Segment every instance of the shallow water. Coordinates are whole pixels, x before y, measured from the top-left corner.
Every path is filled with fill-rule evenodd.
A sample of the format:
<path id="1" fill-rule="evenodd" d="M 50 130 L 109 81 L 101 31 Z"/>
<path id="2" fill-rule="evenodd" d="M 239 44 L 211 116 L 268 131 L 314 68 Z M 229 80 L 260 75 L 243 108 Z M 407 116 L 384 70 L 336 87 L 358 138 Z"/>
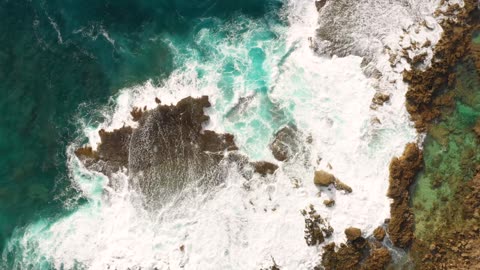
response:
<path id="1" fill-rule="evenodd" d="M 473 178 L 475 174 L 476 166 L 480 160 L 480 150 L 478 137 L 473 130 L 480 116 L 480 79 L 474 64 L 470 62 L 465 62 L 457 65 L 457 83 L 452 90 L 454 95 L 455 103 L 453 108 L 445 108 L 439 121 L 433 125 L 429 130 L 430 135 L 426 138 L 424 145 L 424 153 L 425 167 L 418 177 L 412 202 L 413 203 L 416 222 L 416 235 L 421 239 L 447 224 L 451 227 L 460 226 L 463 219 L 461 211 L 454 211 L 462 207 L 457 205 L 461 202 L 456 194 L 463 188 L 465 183 Z"/>

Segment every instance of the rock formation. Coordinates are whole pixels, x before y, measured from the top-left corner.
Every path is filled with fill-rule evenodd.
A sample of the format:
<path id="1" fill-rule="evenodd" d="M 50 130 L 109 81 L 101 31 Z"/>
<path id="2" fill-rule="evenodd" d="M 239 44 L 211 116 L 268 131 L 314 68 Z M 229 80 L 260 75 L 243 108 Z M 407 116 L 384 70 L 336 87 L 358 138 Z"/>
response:
<path id="1" fill-rule="evenodd" d="M 381 242 L 385 238 L 386 234 L 385 230 L 381 227 L 378 227 L 374 230 L 373 235 L 376 240 Z"/>
<path id="2" fill-rule="evenodd" d="M 207 95 L 199 98 L 188 97 L 181 100 L 175 105 L 159 105 L 152 110 L 133 108 L 131 115 L 134 121 L 138 122 L 138 128 L 124 127 L 108 132 L 101 129 L 99 133 L 101 141 L 95 151 L 90 147 L 83 147 L 76 150 L 76 155 L 88 168 L 101 172 L 108 176 L 122 168 L 127 169 L 132 185 L 140 190 L 145 195 L 147 202 L 158 201 L 189 184 L 200 181 L 204 185 L 214 184 L 222 180 L 225 172 L 221 164 L 222 160 L 239 162 L 247 167 L 252 167 L 254 171 L 264 176 L 272 173 L 279 167 L 271 163 L 265 162 L 248 163 L 247 159 L 237 154 L 235 159 L 231 152 L 238 149 L 231 134 L 221 134 L 208 130 L 202 130 L 202 126 L 209 118 L 203 111 L 210 105 Z"/>
<path id="3" fill-rule="evenodd" d="M 298 130 L 293 125 L 288 125 L 279 130 L 275 135 L 273 141 L 270 145 L 270 149 L 272 150 L 272 153 L 275 158 L 280 161 L 286 161 L 292 158 L 293 156 L 301 151 L 301 145 L 299 141 L 300 134 Z"/>
<path id="4" fill-rule="evenodd" d="M 350 193 L 352 192 L 352 188 L 341 181 L 334 176 L 334 175 L 322 170 L 318 170 L 320 171 L 315 171 L 314 176 L 314 183 L 317 185 L 326 187 L 332 184 L 333 184 L 336 189 L 345 191 L 346 193 Z"/>
<path id="5" fill-rule="evenodd" d="M 439 8 L 436 15 L 446 15 L 448 19 L 444 19 L 440 23 L 443 29 L 442 37 L 435 47 L 433 60 L 430 66 L 425 69 L 422 69 L 413 65 L 411 70 L 405 70 L 403 73 L 404 80 L 409 83 L 409 88 L 406 94 L 407 104 L 407 109 L 415 123 L 416 128 L 420 131 L 425 131 L 427 124 L 439 116 L 441 106 L 451 105 L 452 100 L 442 100 L 439 94 L 447 85 L 452 83 L 448 78 L 455 78 L 449 75 L 453 73 L 453 68 L 460 59 L 464 57 L 470 48 L 472 36 L 472 29 L 471 22 L 475 12 L 477 12 L 477 4 L 475 0 L 466 0 L 463 8 L 458 4 L 449 5 L 447 12 L 442 12 Z"/>
<path id="6" fill-rule="evenodd" d="M 388 232 L 391 240 L 395 246 L 402 248 L 408 248 L 413 239 L 414 225 L 414 216 L 409 204 L 410 196 L 410 187 L 414 181 L 417 173 L 423 166 L 423 156 L 421 151 L 416 144 L 410 143 L 406 145 L 403 156 L 393 158 L 390 164 L 390 172 L 389 187 L 387 195 L 393 200 L 390 211 L 391 217 L 388 227 Z"/>
<path id="7" fill-rule="evenodd" d="M 385 270 L 391 261 L 391 256 L 388 250 L 384 247 L 377 245 L 373 242 L 367 240 L 361 236 L 361 229 L 349 227 L 345 231 L 347 239 L 347 243 L 343 243 L 337 248 L 334 242 L 323 246 L 324 252 L 322 256 L 322 267 L 326 270 L 341 270 L 345 269 L 354 270 Z M 322 269 L 319 265 L 314 269 Z"/>
<path id="8" fill-rule="evenodd" d="M 348 241 L 352 241 L 356 240 L 362 236 L 362 233 L 360 229 L 354 227 L 350 227 L 346 229 L 345 230 L 345 234 Z"/>
<path id="9" fill-rule="evenodd" d="M 307 245 L 311 246 L 320 244 L 324 242 L 326 238 L 330 237 L 333 233 L 333 229 L 328 222 L 319 215 L 311 204 L 307 210 L 302 210 L 302 214 L 305 219 L 305 238 Z"/>
<path id="10" fill-rule="evenodd" d="M 316 185 L 325 186 L 329 186 L 329 185 L 334 183 L 336 179 L 335 176 L 329 173 L 322 170 L 318 171 L 315 171 L 314 178 L 314 182 Z"/>

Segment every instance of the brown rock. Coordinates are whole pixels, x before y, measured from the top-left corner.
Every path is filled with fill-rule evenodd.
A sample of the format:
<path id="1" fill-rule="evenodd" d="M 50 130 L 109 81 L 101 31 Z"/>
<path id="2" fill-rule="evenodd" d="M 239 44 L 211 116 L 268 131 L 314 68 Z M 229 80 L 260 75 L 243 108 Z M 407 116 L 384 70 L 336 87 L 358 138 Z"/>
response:
<path id="1" fill-rule="evenodd" d="M 323 243 L 325 239 L 331 236 L 333 232 L 333 229 L 328 222 L 319 215 L 311 204 L 307 210 L 302 210 L 302 214 L 305 219 L 305 238 L 307 245 L 311 246 Z"/>
<path id="2" fill-rule="evenodd" d="M 361 251 L 350 245 L 341 244 L 339 249 L 335 252 L 335 246 L 334 242 L 324 246 L 324 252 L 322 256 L 322 265 L 325 270 L 355 269 L 359 268 L 362 257 Z"/>
<path id="3" fill-rule="evenodd" d="M 347 238 L 348 241 L 353 241 L 361 237 L 362 234 L 360 229 L 354 227 L 350 227 L 346 229 L 345 230 L 345 234 Z"/>
<path id="4" fill-rule="evenodd" d="M 256 162 L 252 163 L 254 167 L 254 172 L 258 173 L 263 176 L 265 176 L 268 174 L 273 174 L 278 168 L 278 166 L 272 163 L 263 161 L 259 161 L 261 162 Z"/>
<path id="5" fill-rule="evenodd" d="M 330 207 L 334 206 L 335 204 L 335 200 L 331 199 L 327 199 L 329 200 L 324 200 L 323 203 L 325 206 Z"/>
<path id="6" fill-rule="evenodd" d="M 377 227 L 373 232 L 373 235 L 375 239 L 381 242 L 382 240 L 383 242 L 384 236 L 385 238 L 386 234 L 385 230 L 381 227 Z"/>
<path id="7" fill-rule="evenodd" d="M 200 179 L 204 179 L 212 184 L 217 183 L 224 178 L 225 169 L 220 165 L 220 161 L 226 157 L 226 152 L 236 150 L 233 135 L 229 134 L 218 134 L 213 131 L 203 130 L 203 125 L 209 118 L 204 112 L 204 108 L 211 106 L 207 96 L 197 98 L 188 97 L 179 101 L 176 105 L 158 105 L 155 109 L 134 108 L 131 113 L 134 120 L 138 122 L 138 128 L 125 127 L 109 132 L 102 129 L 99 133 L 101 141 L 95 152 L 91 147 L 78 148 L 75 152 L 81 161 L 90 169 L 104 173 L 108 176 L 122 168 L 127 168 L 129 178 L 133 180 L 131 185 L 144 193 L 148 203 L 157 201 L 171 195 L 175 191 L 184 187 L 186 182 Z M 277 167 L 270 163 L 256 163 L 254 167 L 257 172 L 264 174 L 273 172 Z M 240 164 L 249 164 L 239 157 Z"/>
<path id="8" fill-rule="evenodd" d="M 334 185 L 337 190 L 342 190 L 346 192 L 347 193 L 351 193 L 353 191 L 351 187 L 337 179 L 335 179 Z"/>
<path id="9" fill-rule="evenodd" d="M 408 247 L 413 239 L 414 223 L 413 213 L 409 206 L 410 194 L 410 187 L 414 180 L 417 173 L 423 166 L 423 157 L 422 153 L 416 144 L 410 143 L 406 145 L 403 155 L 399 158 L 393 158 L 390 164 L 390 172 L 389 187 L 387 196 L 394 200 L 391 204 L 391 218 L 388 227 L 388 231 L 390 238 L 395 246 L 404 248 Z"/>
<path id="10" fill-rule="evenodd" d="M 270 144 L 270 148 L 275 159 L 281 161 L 285 161 L 291 158 L 300 151 L 300 144 L 298 140 L 299 134 L 298 130 L 293 125 L 288 125 L 279 130 L 275 135 L 273 142 Z"/>
<path id="11" fill-rule="evenodd" d="M 318 171 L 316 171 L 314 177 L 314 182 L 316 185 L 325 186 L 329 186 L 329 185 L 334 183 L 336 179 L 335 176 L 329 173 L 322 170 Z"/>
<path id="12" fill-rule="evenodd" d="M 384 103 L 389 101 L 390 100 L 390 96 L 389 94 L 377 92 L 372 99 L 372 103 L 376 104 L 377 105 L 382 106 Z"/>
<path id="13" fill-rule="evenodd" d="M 318 12 L 324 7 L 327 1 L 328 0 L 316 0 L 315 3 L 316 8 Z"/>
<path id="14" fill-rule="evenodd" d="M 387 268 L 391 261 L 391 256 L 387 248 L 380 248 L 378 249 L 374 249 L 361 267 L 361 270 L 383 270 Z"/>

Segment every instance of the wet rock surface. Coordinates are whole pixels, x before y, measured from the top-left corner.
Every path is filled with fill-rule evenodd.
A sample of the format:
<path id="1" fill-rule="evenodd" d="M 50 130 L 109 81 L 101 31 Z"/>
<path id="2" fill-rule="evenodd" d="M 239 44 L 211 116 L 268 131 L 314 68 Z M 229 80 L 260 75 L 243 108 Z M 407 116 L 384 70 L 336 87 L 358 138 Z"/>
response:
<path id="1" fill-rule="evenodd" d="M 346 193 L 350 193 L 353 191 L 351 187 L 341 181 L 332 174 L 322 170 L 318 170 L 320 171 L 315 171 L 314 176 L 314 184 L 318 185 L 319 186 L 327 187 L 331 185 L 332 184 L 337 190 L 341 191 L 345 191 Z"/>
<path id="2" fill-rule="evenodd" d="M 102 130 L 99 133 L 101 140 L 96 151 L 87 146 L 80 148 L 75 151 L 78 158 L 89 168 L 105 174 L 109 176 L 120 169 L 125 168 L 133 186 L 138 188 L 145 195 L 147 202 L 157 201 L 191 183 L 200 182 L 205 185 L 215 184 L 222 180 L 226 169 L 220 163 L 235 162 L 241 166 L 250 167 L 263 176 L 273 173 L 278 167 L 274 164 L 266 162 L 249 163 L 247 158 L 240 155 L 226 155 L 238 149 L 231 134 L 221 134 L 208 130 L 202 130 L 202 126 L 210 118 L 204 114 L 204 108 L 211 107 L 207 95 L 199 98 L 188 97 L 181 100 L 175 105 L 161 105 L 157 101 L 158 107 L 149 110 L 134 108 L 131 114 L 134 121 L 138 122 L 138 128 L 124 127 L 109 132 Z"/>
<path id="3" fill-rule="evenodd" d="M 329 243 L 323 247 L 324 251 L 321 265 L 314 269 L 337 270 L 350 269 L 354 270 L 358 269 L 365 270 L 381 270 L 386 269 L 391 262 L 391 256 L 387 248 L 370 241 L 362 237 L 360 228 L 346 228 L 345 233 L 348 241 L 337 246 L 333 243 Z"/>
<path id="4" fill-rule="evenodd" d="M 333 229 L 328 222 L 319 215 L 311 204 L 306 210 L 302 210 L 302 214 L 305 219 L 305 238 L 307 245 L 312 246 L 320 244 L 324 242 L 326 238 L 330 237 L 333 233 Z"/>
<path id="5" fill-rule="evenodd" d="M 335 204 L 335 200 L 331 199 L 327 199 L 329 200 L 325 200 L 324 199 L 323 204 L 328 207 L 333 207 Z"/>
<path id="6" fill-rule="evenodd" d="M 350 227 L 346 229 L 345 230 L 345 234 L 348 241 L 353 241 L 361 237 L 362 235 L 362 233 L 360 229 L 354 227 Z"/>
<path id="7" fill-rule="evenodd" d="M 423 156 L 421 151 L 416 144 L 410 143 L 406 145 L 403 156 L 393 158 L 390 164 L 390 172 L 389 187 L 387 195 L 389 198 L 393 199 L 390 212 L 391 216 L 388 226 L 388 231 L 390 238 L 394 245 L 401 248 L 405 248 L 409 247 L 413 239 L 414 225 L 414 219 L 413 212 L 409 205 L 410 197 L 410 187 L 413 183 L 418 172 L 423 166 Z"/>
<path id="8" fill-rule="evenodd" d="M 101 142 L 98 146 L 96 151 L 88 146 L 77 149 L 75 153 L 84 164 L 91 169 L 103 173 L 108 176 L 116 172 L 122 168 L 128 168 L 128 160 L 130 140 L 133 130 L 131 127 L 123 127 L 110 132 L 103 130 L 103 129 L 99 131 Z"/>
<path id="9" fill-rule="evenodd" d="M 460 59 L 466 55 L 470 48 L 472 36 L 472 20 L 478 16 L 477 3 L 473 0 L 466 0 L 463 8 L 458 4 L 449 5 L 446 11 L 437 10 L 437 16 L 447 16 L 448 19 L 444 19 L 440 23 L 443 29 L 442 37 L 434 48 L 434 60 L 428 68 L 424 69 L 412 65 L 412 70 L 404 70 L 403 75 L 404 81 L 409 82 L 409 88 L 406 95 L 407 105 L 407 109 L 415 123 L 416 128 L 420 131 L 425 131 L 427 124 L 431 122 L 440 115 L 440 108 L 444 106 L 451 106 L 453 101 L 440 95 L 440 92 L 453 83 L 454 79 L 454 67 Z"/>
<path id="10" fill-rule="evenodd" d="M 334 175 L 329 173 L 322 170 L 318 171 L 316 171 L 314 175 L 314 182 L 316 185 L 325 186 L 329 186 L 329 185 L 334 183 L 336 179 Z"/>
<path id="11" fill-rule="evenodd" d="M 263 161 L 259 161 L 261 162 L 256 162 L 252 163 L 252 164 L 254 168 L 254 172 L 258 173 L 263 176 L 265 176 L 269 174 L 273 174 L 278 168 L 278 166 L 272 163 Z"/>
<path id="12" fill-rule="evenodd" d="M 293 156 L 301 151 L 301 144 L 299 141 L 300 134 L 296 127 L 292 125 L 288 125 L 279 130 L 275 135 L 273 141 L 270 145 L 270 148 L 274 157 L 279 161 L 286 161 L 292 158 Z"/>
<path id="13" fill-rule="evenodd" d="M 386 234 L 385 230 L 381 227 L 379 227 L 374 230 L 373 235 L 376 240 L 381 242 L 385 238 Z"/>

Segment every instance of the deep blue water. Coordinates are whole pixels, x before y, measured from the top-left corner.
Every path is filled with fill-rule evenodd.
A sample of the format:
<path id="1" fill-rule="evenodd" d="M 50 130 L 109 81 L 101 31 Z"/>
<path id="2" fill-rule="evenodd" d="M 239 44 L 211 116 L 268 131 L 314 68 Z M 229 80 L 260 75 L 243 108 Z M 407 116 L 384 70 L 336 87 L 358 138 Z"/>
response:
<path id="1" fill-rule="evenodd" d="M 93 108 L 105 106 L 119 89 L 141 83 L 149 79 L 159 82 L 175 68 L 173 51 L 159 36 L 166 33 L 188 44 L 200 21 L 210 17 L 226 21 L 241 14 L 250 17 L 260 17 L 270 10 L 280 8 L 280 2 L 252 0 L 165 0 L 157 1 L 137 0 L 83 0 L 45 1 L 1 0 L 0 5 L 0 234 L 0 255 L 13 230 L 36 220 L 58 217 L 69 212 L 66 202 L 77 194 L 68 176 L 65 151 L 67 144 L 79 136 L 78 124 L 74 121 L 80 117 L 101 122 L 101 117 Z M 8 260 L 16 254 L 8 254 Z"/>

